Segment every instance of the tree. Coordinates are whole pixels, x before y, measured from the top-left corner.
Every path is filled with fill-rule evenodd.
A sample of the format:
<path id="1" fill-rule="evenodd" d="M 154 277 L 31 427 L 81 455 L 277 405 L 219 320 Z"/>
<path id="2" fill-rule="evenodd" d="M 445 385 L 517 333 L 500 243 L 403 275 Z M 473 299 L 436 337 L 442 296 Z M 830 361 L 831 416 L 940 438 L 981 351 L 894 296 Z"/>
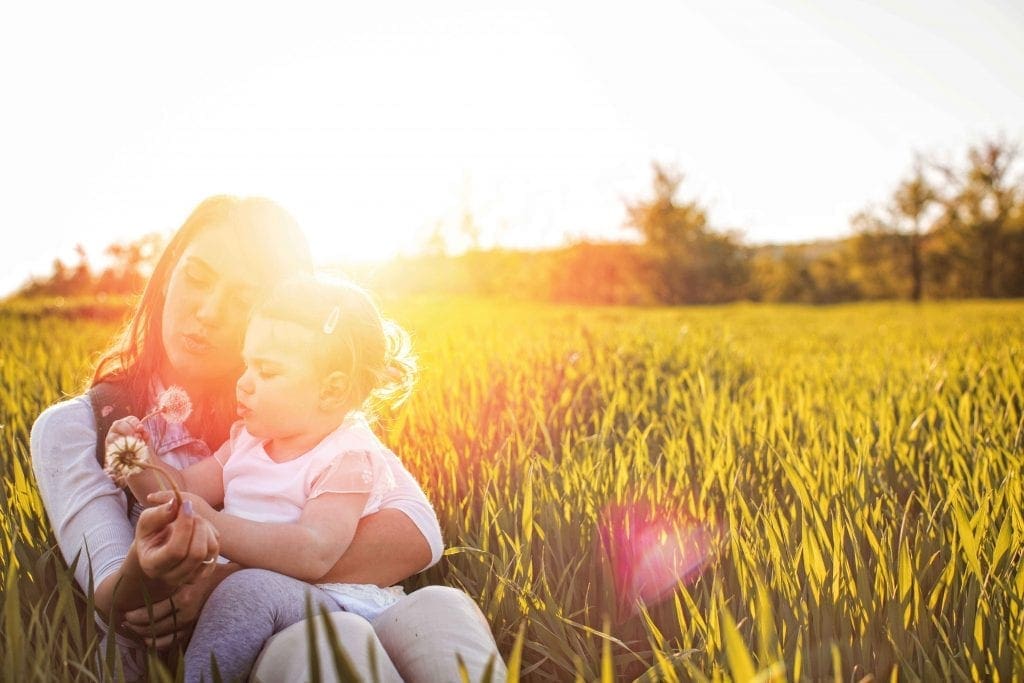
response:
<path id="1" fill-rule="evenodd" d="M 991 140 L 968 149 L 966 167 L 961 172 L 951 166 L 935 164 L 951 187 L 944 200 L 943 227 L 951 232 L 957 244 L 949 246 L 961 250 L 963 264 L 972 272 L 974 285 L 969 293 L 987 297 L 1013 295 L 1005 284 L 1022 264 L 1010 255 L 1016 245 L 1012 243 L 1024 198 L 1024 183 L 1019 165 L 1020 147 L 1003 140 Z"/>
<path id="2" fill-rule="evenodd" d="M 636 229 L 643 237 L 656 279 L 653 288 L 661 301 L 668 303 L 706 303 L 734 299 L 741 296 L 748 275 L 749 261 L 746 251 L 740 247 L 737 236 L 726 232 L 715 232 L 710 228 L 706 211 L 696 200 L 679 201 L 676 197 L 684 176 L 676 170 L 654 163 L 653 198 L 626 203 L 627 226 Z"/>
<path id="3" fill-rule="evenodd" d="M 910 175 L 901 181 L 886 204 L 880 209 L 868 209 L 857 214 L 851 221 L 857 235 L 854 245 L 854 251 L 859 262 L 866 293 L 875 290 L 882 297 L 898 296 L 907 285 L 899 282 L 909 283 L 909 298 L 914 301 L 921 301 L 925 279 L 925 264 L 924 247 L 927 235 L 937 222 L 936 212 L 941 209 L 938 193 L 933 183 L 927 178 L 922 160 L 918 158 Z"/>
<path id="4" fill-rule="evenodd" d="M 912 284 L 911 299 L 916 302 L 922 299 L 924 274 L 922 253 L 925 235 L 931 226 L 927 221 L 932 210 L 938 203 L 938 196 L 932 184 L 926 179 L 921 161 L 918 160 L 910 177 L 901 182 L 893 196 L 892 224 L 895 231 L 900 237 L 908 260 Z"/>
<path id="5" fill-rule="evenodd" d="M 141 291 L 164 246 L 164 239 L 159 233 L 151 233 L 125 244 L 110 244 L 104 252 L 113 262 L 94 278 L 84 247 L 80 244 L 74 247 L 79 260 L 76 266 L 68 266 L 59 258 L 54 260 L 50 277 L 30 279 L 18 292 L 23 296 L 78 296 L 96 293 L 105 294 L 129 294 Z"/>

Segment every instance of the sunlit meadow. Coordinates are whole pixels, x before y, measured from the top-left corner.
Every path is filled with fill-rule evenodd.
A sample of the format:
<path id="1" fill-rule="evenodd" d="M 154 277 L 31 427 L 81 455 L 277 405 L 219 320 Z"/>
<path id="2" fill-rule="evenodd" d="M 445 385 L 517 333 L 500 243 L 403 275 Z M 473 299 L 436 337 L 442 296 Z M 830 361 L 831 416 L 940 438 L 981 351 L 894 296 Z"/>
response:
<path id="1" fill-rule="evenodd" d="M 1024 303 L 864 304 L 827 308 L 739 305 L 709 308 L 644 309 L 576 308 L 469 301 L 385 302 L 385 309 L 412 331 L 423 371 L 411 403 L 381 423 L 382 434 L 422 483 L 437 510 L 449 549 L 441 563 L 407 585 L 442 583 L 466 589 L 484 610 L 514 675 L 533 681 L 594 680 L 1019 680 L 1024 677 Z M 60 561 L 27 462 L 30 423 L 46 405 L 80 390 L 97 352 L 117 329 L 117 307 L 88 309 L 95 318 L 76 318 L 67 305 L 49 312 L 36 307 L 0 309 L 0 571 L 3 581 L 0 675 L 4 680 L 97 680 L 104 665 L 89 601 L 79 596 Z"/>

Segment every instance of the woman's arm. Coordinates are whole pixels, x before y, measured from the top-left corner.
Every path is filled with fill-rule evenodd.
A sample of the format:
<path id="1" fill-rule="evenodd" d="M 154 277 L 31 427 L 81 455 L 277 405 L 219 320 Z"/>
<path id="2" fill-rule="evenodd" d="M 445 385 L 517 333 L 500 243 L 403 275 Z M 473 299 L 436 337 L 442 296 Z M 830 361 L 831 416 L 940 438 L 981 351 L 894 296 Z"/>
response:
<path id="1" fill-rule="evenodd" d="M 49 407 L 33 424 L 30 440 L 31 460 L 39 492 L 61 552 L 69 566 L 74 565 L 74 577 L 84 591 L 93 585 L 98 610 L 107 615 L 115 608 L 139 607 L 145 604 L 145 593 L 157 600 L 171 590 L 166 581 L 142 573 L 134 529 L 128 518 L 125 495 L 102 470 L 96 458 L 96 428 L 92 408 L 87 397 L 81 396 Z M 173 559 L 148 552 L 145 559 L 161 561 L 160 568 L 174 569 Z M 152 538 L 156 550 L 169 536 Z M 207 554 L 185 560 L 197 565 Z"/>
<path id="2" fill-rule="evenodd" d="M 83 590 L 87 590 L 92 580 L 97 587 L 116 572 L 125 561 L 134 538 L 134 530 L 128 518 L 125 495 L 102 470 L 96 458 L 96 428 L 91 406 L 87 397 L 78 397 L 50 407 L 39 416 L 33 425 L 30 439 L 30 454 L 39 492 L 53 532 L 65 561 L 74 567 L 75 578 Z"/>
<path id="3" fill-rule="evenodd" d="M 443 546 L 440 526 L 432 506 L 418 483 L 392 452 L 384 451 L 383 456 L 395 479 L 395 487 L 384 494 L 380 511 L 362 518 L 349 548 L 332 569 L 321 578 L 322 582 L 368 583 L 383 586 L 393 585 L 435 564 L 442 556 Z"/>
<path id="4" fill-rule="evenodd" d="M 384 586 L 392 586 L 421 571 L 432 563 L 432 549 L 421 530 L 405 512 L 395 508 L 384 508 L 378 512 L 364 517 L 359 521 L 354 538 L 346 551 L 330 570 L 323 576 L 318 578 L 317 582 L 363 583 Z"/>

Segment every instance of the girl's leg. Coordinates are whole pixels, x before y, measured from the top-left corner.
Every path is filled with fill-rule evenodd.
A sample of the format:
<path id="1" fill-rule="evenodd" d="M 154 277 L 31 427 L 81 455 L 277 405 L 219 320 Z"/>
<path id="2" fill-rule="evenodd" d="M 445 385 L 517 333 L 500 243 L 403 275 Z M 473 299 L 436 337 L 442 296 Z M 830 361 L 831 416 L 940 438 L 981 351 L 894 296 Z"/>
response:
<path id="1" fill-rule="evenodd" d="M 415 591 L 400 600 L 372 622 L 378 637 L 403 679 L 409 683 L 423 683 L 460 680 L 456 655 L 460 656 L 466 667 L 471 681 L 479 681 L 489 664 L 493 661 L 491 681 L 501 683 L 506 680 L 507 670 L 485 618 L 473 600 L 463 591 L 444 586 L 428 586 Z"/>
<path id="2" fill-rule="evenodd" d="M 322 607 L 332 612 L 339 609 L 331 597 L 316 587 L 284 575 L 261 569 L 243 569 L 227 577 L 212 593 L 203 608 L 185 654 L 185 680 L 191 682 L 212 681 L 211 655 L 215 657 L 222 679 L 226 681 L 245 680 L 266 641 L 274 634 L 306 618 L 307 594 L 311 600 L 314 613 L 318 614 Z"/>

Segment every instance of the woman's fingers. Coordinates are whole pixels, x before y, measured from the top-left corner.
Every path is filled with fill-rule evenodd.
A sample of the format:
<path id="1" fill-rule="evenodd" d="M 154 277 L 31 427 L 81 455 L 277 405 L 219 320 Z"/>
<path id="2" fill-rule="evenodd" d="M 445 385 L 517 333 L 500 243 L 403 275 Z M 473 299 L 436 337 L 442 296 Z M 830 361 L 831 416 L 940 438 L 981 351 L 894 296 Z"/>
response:
<path id="1" fill-rule="evenodd" d="M 144 638 L 144 642 L 149 646 L 159 651 L 165 650 L 169 648 L 180 638 L 186 638 L 192 627 L 187 627 L 179 631 L 174 632 L 155 638 Z"/>
<path id="2" fill-rule="evenodd" d="M 183 570 L 179 567 L 183 562 L 188 563 L 193 530 L 197 518 L 190 511 L 190 505 L 183 504 L 175 516 L 168 521 L 172 511 L 178 508 L 172 500 L 170 503 L 146 510 L 143 515 L 151 511 L 157 511 L 145 520 L 141 517 L 136 529 L 136 537 L 140 543 L 140 563 L 147 576 L 158 578 L 172 584 L 191 568 L 190 565 Z"/>
<path id="3" fill-rule="evenodd" d="M 193 584 L 209 576 L 214 570 L 219 551 L 219 544 L 216 538 L 216 531 L 212 524 L 200 518 L 196 523 L 193 535 L 193 541 L 189 554 L 190 558 L 200 557 L 200 561 L 182 581 L 186 584 Z"/>
<path id="4" fill-rule="evenodd" d="M 139 624 L 125 623 L 125 627 L 136 634 L 145 638 L 156 638 L 178 633 L 189 625 L 189 623 L 180 618 L 176 611 L 166 615 L 161 619 Z"/>
<path id="5" fill-rule="evenodd" d="M 166 531 L 168 527 L 178 516 L 178 509 L 172 495 L 169 500 L 162 505 L 146 508 L 141 514 L 136 527 L 136 538 L 142 541 L 153 542 L 153 538 Z"/>
<path id="6" fill-rule="evenodd" d="M 155 505 L 165 504 L 175 500 L 175 497 L 173 491 L 165 490 L 158 490 L 147 495 L 147 502 L 152 505 L 157 506 Z"/>
<path id="7" fill-rule="evenodd" d="M 194 582 L 210 575 L 214 568 L 214 560 L 220 551 L 216 530 L 211 523 L 196 514 L 191 500 L 187 497 L 178 509 L 171 492 L 160 492 L 149 497 L 149 502 L 163 502 L 163 504 L 145 510 L 137 527 L 137 535 L 143 548 L 140 552 L 140 560 L 147 575 L 164 581 L 172 585 Z"/>
<path id="8" fill-rule="evenodd" d="M 124 627 L 138 635 L 148 638 L 159 637 L 176 633 L 185 628 L 188 624 L 178 617 L 177 611 L 173 611 L 160 618 L 154 618 L 153 622 L 147 619 L 144 623 L 138 624 L 125 622 Z"/>
<path id="9" fill-rule="evenodd" d="M 195 533 L 197 518 L 192 511 L 190 502 L 185 500 L 177 517 L 169 526 L 169 533 L 166 540 L 158 550 L 161 559 L 159 564 L 164 580 L 173 585 L 181 584 L 184 579 L 204 557 L 202 553 L 192 547 Z"/>
<path id="10" fill-rule="evenodd" d="M 124 613 L 123 614 L 125 625 L 139 632 L 140 627 L 148 626 L 151 622 L 158 622 L 172 616 L 177 610 L 171 597 Z"/>

